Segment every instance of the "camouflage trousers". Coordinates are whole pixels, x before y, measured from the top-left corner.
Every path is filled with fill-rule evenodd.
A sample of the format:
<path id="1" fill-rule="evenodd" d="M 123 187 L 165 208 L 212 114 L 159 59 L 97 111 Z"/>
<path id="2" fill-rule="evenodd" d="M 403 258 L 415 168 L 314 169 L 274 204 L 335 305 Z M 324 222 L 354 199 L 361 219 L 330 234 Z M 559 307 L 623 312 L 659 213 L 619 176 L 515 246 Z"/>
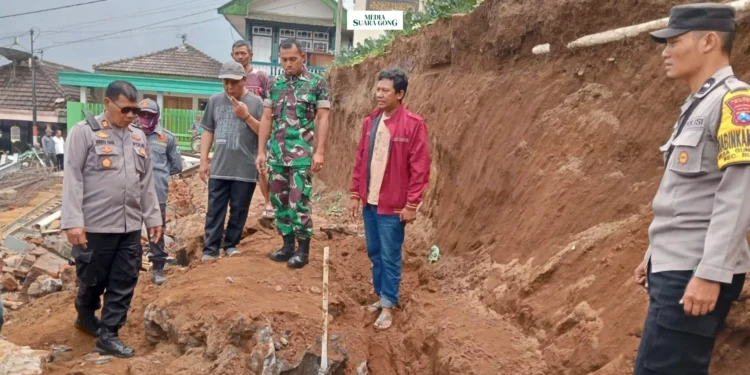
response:
<path id="1" fill-rule="evenodd" d="M 310 197 L 312 189 L 312 178 L 309 168 L 301 168 L 270 165 L 269 193 L 275 212 L 277 230 L 283 236 L 294 234 L 299 239 L 311 238 L 313 234 L 312 213 L 310 202 Z"/>

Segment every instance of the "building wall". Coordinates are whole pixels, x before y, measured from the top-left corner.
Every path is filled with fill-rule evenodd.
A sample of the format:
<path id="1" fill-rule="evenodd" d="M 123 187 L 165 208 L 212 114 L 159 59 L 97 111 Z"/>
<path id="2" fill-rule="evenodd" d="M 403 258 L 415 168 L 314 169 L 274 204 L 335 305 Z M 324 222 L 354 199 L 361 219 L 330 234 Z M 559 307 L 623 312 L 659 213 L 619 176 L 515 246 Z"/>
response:
<path id="1" fill-rule="evenodd" d="M 320 0 L 309 0 L 305 1 L 295 0 L 256 0 L 248 6 L 248 12 L 261 12 L 270 13 L 293 16 L 302 16 L 312 18 L 333 19 L 333 11 Z"/>
<path id="2" fill-rule="evenodd" d="M 403 10 L 407 7 L 417 3 L 420 11 L 424 9 L 425 0 L 402 0 L 398 1 L 376 0 L 355 0 L 355 5 L 354 10 L 358 11 L 373 10 Z M 366 39 L 371 38 L 376 39 L 385 34 L 385 31 L 377 30 L 354 30 L 353 33 L 352 46 L 356 47 L 359 44 L 363 44 Z"/>

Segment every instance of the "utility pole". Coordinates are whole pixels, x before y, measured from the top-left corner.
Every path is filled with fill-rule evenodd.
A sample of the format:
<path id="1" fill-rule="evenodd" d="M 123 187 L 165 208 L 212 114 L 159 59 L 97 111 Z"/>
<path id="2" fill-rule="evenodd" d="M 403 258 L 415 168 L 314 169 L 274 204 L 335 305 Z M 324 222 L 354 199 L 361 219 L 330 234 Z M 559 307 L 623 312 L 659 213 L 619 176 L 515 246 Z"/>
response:
<path id="1" fill-rule="evenodd" d="M 33 123 L 32 133 L 37 127 L 37 108 L 36 87 L 35 72 L 34 49 L 34 32 L 33 27 L 30 31 L 31 43 L 31 52 L 30 65 L 32 77 L 32 99 L 33 105 L 32 120 L 33 118 L 32 125 Z"/>
<path id="2" fill-rule="evenodd" d="M 340 53 L 342 33 L 342 22 L 341 17 L 342 19 L 343 0 L 337 0 L 338 5 L 337 9 L 336 24 L 335 47 L 335 54 Z"/>

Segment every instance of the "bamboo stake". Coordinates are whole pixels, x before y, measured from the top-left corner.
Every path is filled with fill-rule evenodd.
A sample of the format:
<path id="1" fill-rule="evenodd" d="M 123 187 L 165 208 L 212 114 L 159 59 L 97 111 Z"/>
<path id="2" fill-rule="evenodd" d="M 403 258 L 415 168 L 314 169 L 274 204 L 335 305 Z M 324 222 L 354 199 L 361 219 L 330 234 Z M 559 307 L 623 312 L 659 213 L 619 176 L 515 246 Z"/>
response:
<path id="1" fill-rule="evenodd" d="M 643 23 L 636 25 L 628 26 L 597 33 L 584 36 L 573 41 L 567 44 L 568 49 L 580 48 L 612 42 L 635 36 L 644 32 L 648 32 L 666 27 L 668 23 L 669 17 L 664 18 Z M 739 0 L 725 4 L 735 8 L 737 12 L 742 11 L 750 7 L 750 0 Z M 532 50 L 535 54 L 546 53 L 550 51 L 542 46 L 544 45 L 537 45 Z"/>
<path id="2" fill-rule="evenodd" d="M 322 290 L 323 300 L 322 304 L 323 310 L 323 330 L 321 354 L 321 364 L 318 375 L 326 375 L 328 371 L 327 346 L 328 330 L 328 296 L 329 292 L 328 285 L 329 261 L 329 247 L 324 247 L 323 288 L 323 292 Z"/>

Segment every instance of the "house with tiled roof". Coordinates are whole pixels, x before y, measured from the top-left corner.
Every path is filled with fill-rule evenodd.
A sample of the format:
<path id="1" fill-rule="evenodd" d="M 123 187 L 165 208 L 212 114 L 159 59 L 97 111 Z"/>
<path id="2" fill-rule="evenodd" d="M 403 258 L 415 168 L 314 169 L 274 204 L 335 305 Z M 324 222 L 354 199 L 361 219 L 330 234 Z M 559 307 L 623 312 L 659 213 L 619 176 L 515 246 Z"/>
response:
<path id="1" fill-rule="evenodd" d="M 79 102 L 68 103 L 68 127 L 73 125 L 84 118 L 83 110 L 98 114 L 102 109 L 105 88 L 114 80 L 124 80 L 132 83 L 138 90 L 140 99 L 151 98 L 157 101 L 162 109 L 162 124 L 175 134 L 183 145 L 189 144 L 190 135 L 188 130 L 197 113 L 204 110 L 210 96 L 224 89 L 218 77 L 221 63 L 191 45 L 184 43 L 178 46 L 137 56 L 95 64 L 93 73 L 67 72 L 59 74 L 59 84 L 92 89 L 92 96 L 82 95 Z"/>
<path id="2" fill-rule="evenodd" d="M 31 55 L 27 52 L 6 48 L 0 48 L 0 55 L 6 57 L 10 62 L 0 67 L 0 150 L 7 152 L 16 152 L 25 150 L 39 140 L 38 136 L 43 135 L 47 128 L 66 131 L 66 106 L 68 101 L 79 102 L 80 94 L 79 88 L 59 84 L 58 77 L 60 72 L 83 72 L 71 67 L 36 58 L 35 64 L 36 97 L 37 109 L 36 113 L 37 127 L 33 128 L 33 97 L 32 72 L 29 64 Z"/>
<path id="3" fill-rule="evenodd" d="M 323 71 L 325 66 L 331 64 L 334 56 L 336 16 L 338 4 L 337 0 L 232 0 L 218 8 L 218 11 L 243 38 L 251 43 L 253 50 L 252 66 L 275 76 L 282 72 L 279 62 L 278 49 L 280 42 L 288 38 L 296 38 L 306 55 L 306 67 L 312 71 Z M 342 34 L 341 47 L 347 47 L 352 45 L 353 32 L 346 29 L 347 10 L 344 10 L 342 16 Z"/>

